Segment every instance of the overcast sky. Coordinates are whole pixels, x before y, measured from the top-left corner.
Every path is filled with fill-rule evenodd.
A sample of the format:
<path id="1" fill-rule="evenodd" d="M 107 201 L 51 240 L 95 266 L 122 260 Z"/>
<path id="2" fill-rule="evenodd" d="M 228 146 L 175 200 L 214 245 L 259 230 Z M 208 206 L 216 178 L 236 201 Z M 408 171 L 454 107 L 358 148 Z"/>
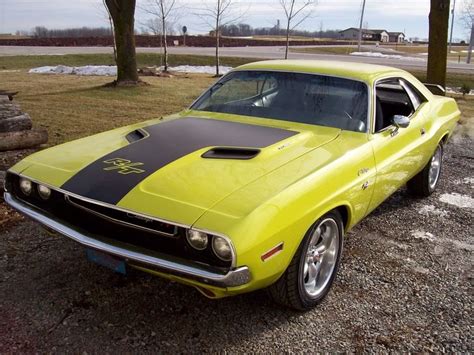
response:
<path id="1" fill-rule="evenodd" d="M 102 0 L 76 0 L 72 1 L 56 0 L 0 0 L 0 33 L 13 33 L 17 30 L 29 30 L 35 26 L 41 25 L 50 28 L 60 28 L 86 26 L 103 26 L 107 25 L 102 7 Z M 428 17 L 430 0 L 367 0 L 365 20 L 370 28 L 405 32 L 408 37 L 428 38 Z M 298 28 L 310 30 L 319 30 L 322 23 L 324 29 L 342 29 L 358 26 L 362 0 L 319 0 L 312 18 L 307 21 Z M 277 0 L 261 0 L 257 1 L 241 0 L 235 0 L 238 7 L 245 10 L 246 15 L 242 21 L 256 27 L 268 27 L 276 23 L 277 19 L 283 20 L 284 16 Z M 189 7 L 188 11 L 180 11 L 179 25 L 186 25 L 190 33 L 203 33 L 209 31 L 199 18 L 194 15 L 195 9 L 205 3 L 213 0 L 179 0 L 184 7 Z M 455 21 L 454 37 L 458 39 L 466 39 L 468 34 L 459 21 Z M 144 22 L 147 16 L 137 9 L 137 27 L 140 28 L 140 22 Z M 458 0 L 458 20 L 463 0 Z M 138 0 L 138 6 L 143 5 L 146 0 Z"/>

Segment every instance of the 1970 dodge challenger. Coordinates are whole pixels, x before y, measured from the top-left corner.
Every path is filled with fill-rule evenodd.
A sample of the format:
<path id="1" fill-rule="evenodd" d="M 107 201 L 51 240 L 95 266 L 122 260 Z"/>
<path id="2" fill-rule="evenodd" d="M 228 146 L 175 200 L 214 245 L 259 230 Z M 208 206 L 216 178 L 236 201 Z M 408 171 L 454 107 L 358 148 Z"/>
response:
<path id="1" fill-rule="evenodd" d="M 429 196 L 437 186 L 442 164 L 443 147 L 456 125 L 461 113 L 453 99 L 435 95 L 408 72 L 388 67 L 340 62 L 297 61 L 265 61 L 238 67 L 220 79 L 185 111 L 175 115 L 117 129 L 41 151 L 24 159 L 8 171 L 4 198 L 9 205 L 47 227 L 85 246 L 90 259 L 122 273 L 131 267 L 194 286 L 207 297 L 217 298 L 268 287 L 269 293 L 277 302 L 299 310 L 311 309 L 326 296 L 335 278 L 342 253 L 344 234 L 404 184 L 417 196 Z"/>

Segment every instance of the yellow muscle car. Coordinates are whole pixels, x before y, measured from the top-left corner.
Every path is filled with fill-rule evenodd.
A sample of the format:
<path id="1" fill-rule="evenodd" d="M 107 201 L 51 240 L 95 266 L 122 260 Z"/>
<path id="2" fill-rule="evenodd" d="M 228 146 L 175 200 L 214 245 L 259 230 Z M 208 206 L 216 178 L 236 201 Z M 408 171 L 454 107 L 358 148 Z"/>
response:
<path id="1" fill-rule="evenodd" d="M 216 298 L 266 288 L 277 302 L 299 310 L 311 309 L 326 296 L 335 278 L 342 253 L 344 234 L 399 188 L 407 184 L 409 191 L 418 196 L 429 196 L 436 188 L 441 170 L 443 147 L 455 128 L 460 113 L 454 99 L 435 95 L 408 72 L 388 67 L 340 62 L 296 61 L 265 61 L 238 67 L 223 77 L 194 102 L 190 108 L 178 114 L 117 129 L 41 151 L 26 158 L 7 171 L 5 201 L 24 214 L 85 246 L 89 259 L 123 273 L 131 267 L 194 286 L 207 297 Z"/>

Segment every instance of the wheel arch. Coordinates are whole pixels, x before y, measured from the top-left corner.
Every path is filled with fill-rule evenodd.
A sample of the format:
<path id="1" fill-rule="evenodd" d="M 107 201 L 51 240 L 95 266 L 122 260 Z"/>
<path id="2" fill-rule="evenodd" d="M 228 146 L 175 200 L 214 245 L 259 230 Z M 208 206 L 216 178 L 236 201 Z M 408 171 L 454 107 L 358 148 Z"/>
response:
<path id="1" fill-rule="evenodd" d="M 338 211 L 338 212 L 341 216 L 344 228 L 344 232 L 347 232 L 349 228 L 352 215 L 352 214 L 351 210 L 349 206 L 345 204 L 342 204 L 332 209 L 331 211 L 334 210 Z"/>
<path id="2" fill-rule="evenodd" d="M 438 144 L 441 143 L 443 145 L 445 145 L 448 141 L 450 134 L 450 132 L 448 131 L 444 133 L 441 138 Z"/>

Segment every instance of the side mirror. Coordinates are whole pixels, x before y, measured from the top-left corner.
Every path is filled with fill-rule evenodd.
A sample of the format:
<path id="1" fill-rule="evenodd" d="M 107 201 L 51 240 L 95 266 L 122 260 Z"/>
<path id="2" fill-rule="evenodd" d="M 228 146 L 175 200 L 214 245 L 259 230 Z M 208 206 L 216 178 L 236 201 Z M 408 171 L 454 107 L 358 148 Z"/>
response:
<path id="1" fill-rule="evenodd" d="M 401 115 L 394 115 L 392 119 L 392 123 L 398 128 L 396 129 L 402 128 L 406 128 L 408 127 L 410 123 L 410 119 L 408 117 Z"/>

